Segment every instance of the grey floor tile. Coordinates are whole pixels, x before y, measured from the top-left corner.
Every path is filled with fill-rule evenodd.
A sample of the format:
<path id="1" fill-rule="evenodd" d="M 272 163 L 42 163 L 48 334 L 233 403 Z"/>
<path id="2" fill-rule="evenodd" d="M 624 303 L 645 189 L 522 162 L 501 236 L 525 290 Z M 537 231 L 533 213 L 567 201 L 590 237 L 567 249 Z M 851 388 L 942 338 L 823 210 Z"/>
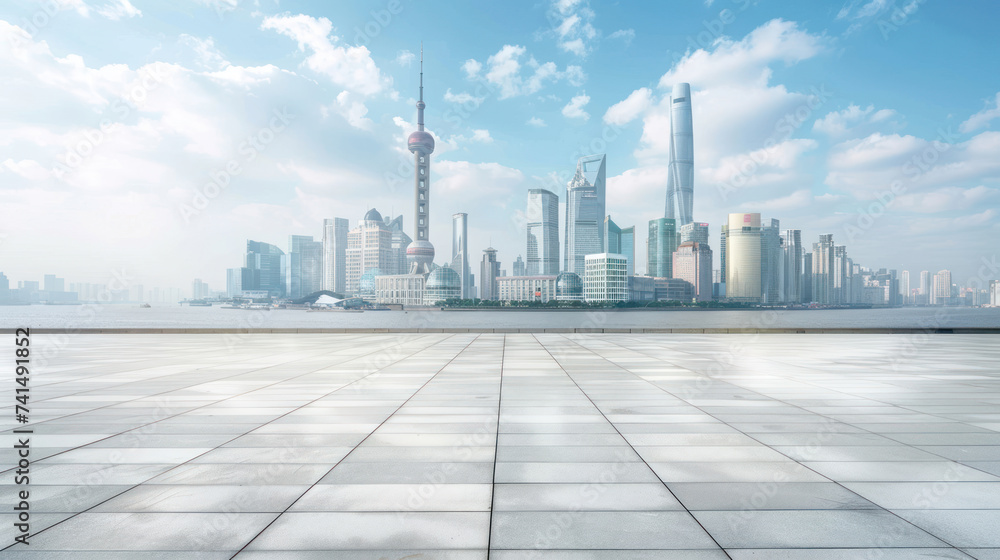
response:
<path id="1" fill-rule="evenodd" d="M 289 513 L 283 515 L 248 546 L 248 551 L 281 550 L 377 550 L 398 548 L 411 549 L 454 549 L 487 548 L 490 518 L 489 513 L 419 512 L 370 513 L 302 512 Z"/>
<path id="2" fill-rule="evenodd" d="M 712 540 L 686 512 L 495 512 L 493 518 L 493 534 L 490 546 L 495 549 L 523 549 L 532 548 L 555 549 L 710 549 L 718 548 Z"/>

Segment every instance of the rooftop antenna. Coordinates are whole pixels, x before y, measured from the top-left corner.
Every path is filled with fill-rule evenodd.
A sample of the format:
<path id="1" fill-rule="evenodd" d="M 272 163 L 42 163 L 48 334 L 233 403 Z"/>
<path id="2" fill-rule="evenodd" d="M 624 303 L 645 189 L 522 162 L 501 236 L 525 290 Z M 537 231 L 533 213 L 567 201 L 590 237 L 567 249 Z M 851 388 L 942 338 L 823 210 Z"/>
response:
<path id="1" fill-rule="evenodd" d="M 422 42 L 421 40 L 420 55 L 420 70 L 419 93 L 419 100 L 417 104 L 418 112 L 418 131 L 424 131 L 424 113 L 423 113 L 425 105 L 423 101 L 423 53 Z"/>

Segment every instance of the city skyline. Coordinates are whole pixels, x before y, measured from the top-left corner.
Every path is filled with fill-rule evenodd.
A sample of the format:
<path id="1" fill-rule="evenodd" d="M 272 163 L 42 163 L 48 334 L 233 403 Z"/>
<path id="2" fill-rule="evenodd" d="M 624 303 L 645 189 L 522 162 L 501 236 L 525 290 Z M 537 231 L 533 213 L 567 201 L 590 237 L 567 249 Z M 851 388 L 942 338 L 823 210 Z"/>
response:
<path id="1" fill-rule="evenodd" d="M 426 26 L 428 15 L 404 2 L 395 14 L 386 5 L 348 6 L 334 15 L 320 3 L 294 2 L 217 12 L 211 5 L 190 8 L 167 30 L 153 7 L 142 17 L 109 11 L 104 2 L 83 2 L 50 16 L 44 26 L 32 24 L 43 5 L 5 6 L 0 11 L 9 56 L 6 71 L 25 83 L 13 100 L 3 172 L 11 196 L 3 211 L 3 272 L 16 283 L 54 272 L 77 283 L 102 282 L 123 266 L 144 285 L 189 287 L 193 277 L 220 288 L 248 238 L 276 243 L 294 234 L 323 239 L 322 219 L 340 215 L 353 223 L 370 208 L 405 210 L 413 164 L 404 166 L 402 140 L 414 128 L 411 95 L 417 84 L 415 45 L 426 39 L 435 83 L 428 91 L 438 144 L 431 236 L 443 264 L 451 214 L 469 212 L 469 251 L 474 256 L 493 241 L 505 266 L 524 253 L 523 200 L 529 188 L 545 188 L 563 197 L 576 158 L 607 152 L 607 210 L 617 224 L 644 228 L 666 195 L 667 106 L 674 84 L 692 83 L 696 197 L 694 218 L 711 224 L 714 250 L 719 226 L 730 212 L 763 212 L 802 232 L 804 248 L 828 232 L 865 265 L 914 271 L 949 269 L 960 284 L 994 256 L 988 240 L 995 236 L 997 164 L 988 159 L 996 135 L 995 87 L 961 72 L 949 73 L 949 93 L 914 87 L 927 78 L 901 64 L 891 86 L 858 61 L 867 48 L 878 48 L 883 63 L 901 62 L 928 35 L 927 20 L 941 21 L 933 33 L 959 37 L 952 24 L 967 8 L 924 5 L 886 32 L 892 13 L 849 5 L 840 10 L 694 3 L 672 8 L 671 39 L 659 39 L 636 12 L 594 2 L 548 4 L 519 13 L 525 23 L 505 27 L 504 36 L 484 36 L 453 53 L 442 42 L 468 35 L 454 23 L 477 15 L 509 20 L 491 7 L 456 6 L 459 13 Z M 327 59 L 356 54 L 365 79 L 349 87 Z M 129 48 L 98 39 L 124 29 L 156 31 L 158 44 L 135 38 Z M 86 251 L 54 242 L 71 232 Z M 258 156 L 250 162 L 239 149 L 247 138 Z M 996 54 L 977 50 L 971 62 L 987 63 Z M 645 250 L 635 247 L 637 272 L 645 269 Z M 960 47 L 940 40 L 941 57 Z M 185 260 L 175 247 L 199 247 Z M 242 35 L 249 32 L 259 47 L 249 49 Z M 722 69 L 737 61 L 742 71 L 723 74 Z M 75 26 L 93 40 L 76 42 Z M 895 177 L 904 182 L 897 193 L 889 190 Z M 380 32 L 357 35 L 373 22 Z M 204 209 L 194 202 L 198 192 L 207 200 Z M 612 60 L 636 58 L 619 69 Z M 922 61 L 942 73 L 942 62 Z"/>

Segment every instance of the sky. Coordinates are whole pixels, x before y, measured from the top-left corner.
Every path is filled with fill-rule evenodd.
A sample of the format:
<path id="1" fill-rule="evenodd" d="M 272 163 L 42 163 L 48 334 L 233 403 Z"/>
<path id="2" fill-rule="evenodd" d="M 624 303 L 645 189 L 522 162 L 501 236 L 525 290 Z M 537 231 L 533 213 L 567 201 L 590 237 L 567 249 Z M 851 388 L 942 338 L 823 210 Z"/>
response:
<path id="1" fill-rule="evenodd" d="M 806 248 L 827 232 L 859 265 L 912 271 L 950 269 L 961 286 L 1000 277 L 996 241 L 1000 232 L 1000 54 L 993 35 L 1000 5 L 992 1 L 848 0 L 844 3 L 753 0 L 700 0 L 638 3 L 595 0 L 546 0 L 504 2 L 225 0 L 17 0 L 0 4 L 0 269 L 15 283 L 53 273 L 72 282 L 103 283 L 120 271 L 144 286 L 187 287 L 197 277 L 224 291 L 226 268 L 240 266 L 247 238 L 287 248 L 288 235 L 320 235 L 323 218 L 344 217 L 354 226 L 371 206 L 388 216 L 403 214 L 405 229 L 412 234 L 412 159 L 404 140 L 415 127 L 420 47 L 424 49 L 426 124 L 438 143 L 431 164 L 431 236 L 439 265 L 451 259 L 451 214 L 467 212 L 473 273 L 484 248 L 494 246 L 506 270 L 525 249 L 524 213 L 528 188 L 548 188 L 563 200 L 579 156 L 607 153 L 607 211 L 619 226 L 637 226 L 636 271 L 644 271 L 647 221 L 663 216 L 669 143 L 669 94 L 674 83 L 691 83 L 695 146 L 694 219 L 709 223 L 713 250 L 728 212 L 754 212 L 781 220 L 781 229 L 801 229 Z"/>

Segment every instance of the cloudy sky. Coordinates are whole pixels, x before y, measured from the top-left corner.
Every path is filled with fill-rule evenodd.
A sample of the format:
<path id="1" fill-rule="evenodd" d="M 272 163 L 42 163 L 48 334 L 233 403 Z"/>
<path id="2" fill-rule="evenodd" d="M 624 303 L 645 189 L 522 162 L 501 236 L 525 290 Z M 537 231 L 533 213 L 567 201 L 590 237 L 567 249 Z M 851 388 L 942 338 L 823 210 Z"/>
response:
<path id="1" fill-rule="evenodd" d="M 692 83 L 696 166 L 695 218 L 711 223 L 711 244 L 717 248 L 719 227 L 728 212 L 758 212 L 802 233 L 808 245 L 827 232 L 863 266 L 916 270 L 949 268 L 961 283 L 997 262 L 1000 198 L 1000 53 L 994 44 L 997 3 L 855 0 L 839 3 L 709 0 L 636 3 L 577 0 L 495 2 L 230 0 L 17 0 L 0 4 L 0 268 L 14 283 L 54 272 L 72 282 L 104 282 L 119 268 L 144 285 L 188 287 L 196 276 L 223 290 L 226 267 L 238 266 L 248 238 L 286 247 L 289 234 L 320 236 L 322 218 L 345 217 L 354 225 L 371 206 L 412 226 L 412 163 L 403 141 L 414 126 L 420 41 L 424 46 L 427 125 L 438 141 L 432 164 L 431 236 L 441 264 L 450 258 L 450 219 L 454 212 L 468 212 L 473 255 L 492 243 L 506 267 L 524 251 L 523 214 L 527 189 L 543 187 L 563 195 L 577 158 L 596 151 L 608 153 L 608 211 L 620 226 L 637 226 L 637 271 L 644 271 L 646 223 L 664 213 L 669 121 L 666 98 L 675 82 Z"/>

